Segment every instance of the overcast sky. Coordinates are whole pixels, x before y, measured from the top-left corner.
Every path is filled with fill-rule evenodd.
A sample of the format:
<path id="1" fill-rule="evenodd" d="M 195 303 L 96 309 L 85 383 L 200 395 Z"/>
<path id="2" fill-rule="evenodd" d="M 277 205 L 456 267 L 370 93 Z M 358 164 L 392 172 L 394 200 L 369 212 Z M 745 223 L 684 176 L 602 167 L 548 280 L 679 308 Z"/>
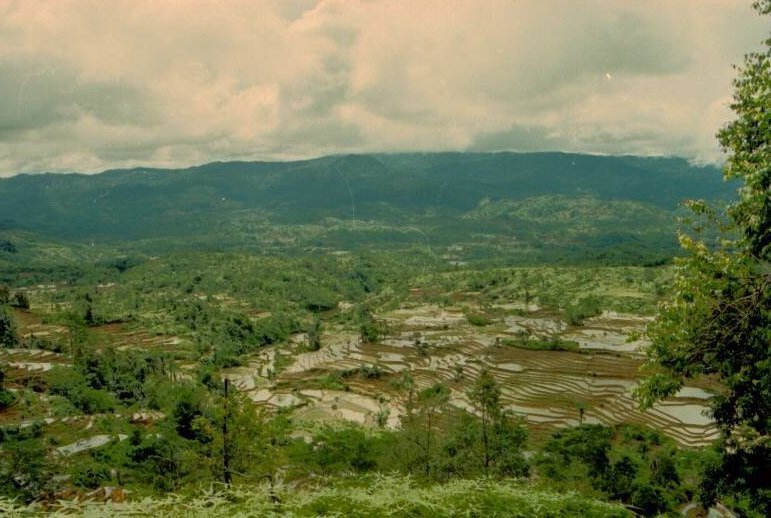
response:
<path id="1" fill-rule="evenodd" d="M 720 150 L 713 133 L 730 118 L 732 63 L 740 63 L 745 52 L 759 49 L 769 24 L 750 9 L 750 0 L 560 0 L 248 1 L 0 0 L 0 176 L 42 171 L 93 172 L 115 167 L 152 166 L 186 166 L 215 160 L 300 158 L 348 152 L 464 150 L 555 150 L 609 154 L 678 155 L 699 162 L 720 160 Z"/>

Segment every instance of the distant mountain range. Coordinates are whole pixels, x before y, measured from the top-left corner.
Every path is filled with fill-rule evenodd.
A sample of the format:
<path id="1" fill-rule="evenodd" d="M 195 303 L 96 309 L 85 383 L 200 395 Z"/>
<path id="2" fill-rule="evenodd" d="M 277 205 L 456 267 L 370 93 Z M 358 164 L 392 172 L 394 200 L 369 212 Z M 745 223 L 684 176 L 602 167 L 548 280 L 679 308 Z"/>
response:
<path id="1" fill-rule="evenodd" d="M 94 175 L 68 174 L 21 175 L 0 180 L 0 237 L 13 246 L 11 233 L 22 231 L 46 238 L 81 243 L 124 243 L 139 240 L 147 247 L 199 245 L 203 243 L 271 249 L 286 247 L 345 249 L 366 246 L 422 246 L 460 260 L 499 253 L 537 257 L 560 250 L 591 259 L 609 253 L 641 260 L 645 254 L 670 255 L 675 248 L 673 216 L 683 198 L 726 200 L 734 197 L 735 186 L 724 182 L 717 167 L 694 167 L 683 159 L 602 156 L 556 153 L 412 153 L 331 156 L 305 161 L 212 163 L 184 169 L 146 169 L 114 170 Z"/>

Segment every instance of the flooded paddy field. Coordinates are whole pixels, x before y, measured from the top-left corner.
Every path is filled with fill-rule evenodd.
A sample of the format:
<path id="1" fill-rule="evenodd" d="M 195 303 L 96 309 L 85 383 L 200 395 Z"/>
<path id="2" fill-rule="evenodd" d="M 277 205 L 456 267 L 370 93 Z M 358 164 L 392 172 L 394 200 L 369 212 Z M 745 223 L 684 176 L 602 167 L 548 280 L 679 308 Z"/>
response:
<path id="1" fill-rule="evenodd" d="M 708 392 L 699 387 L 686 387 L 675 396 L 642 413 L 631 395 L 644 360 L 639 350 L 646 342 L 629 340 L 629 336 L 642 331 L 649 318 L 606 311 L 578 326 L 571 326 L 554 315 L 538 311 L 504 318 L 483 327 L 470 325 L 461 309 L 427 305 L 393 310 L 377 316 L 388 323 L 389 333 L 376 343 L 363 343 L 356 334 L 332 327 L 324 334 L 321 350 L 302 352 L 300 336 L 291 344 L 264 351 L 248 366 L 229 369 L 224 374 L 259 404 L 277 408 L 295 408 L 295 415 L 302 420 L 327 422 L 339 419 L 375 426 L 397 427 L 409 395 L 406 380 L 415 392 L 439 382 L 446 384 L 451 390 L 450 405 L 470 411 L 466 390 L 485 369 L 499 382 L 505 407 L 526 420 L 535 436 L 547 435 L 557 428 L 585 423 L 613 424 L 623 422 L 649 425 L 662 431 L 684 445 L 695 446 L 709 443 L 717 437 L 717 429 L 705 414 Z M 524 337 L 529 340 L 561 340 L 578 346 L 570 350 L 541 350 L 515 346 Z M 280 371 L 271 367 L 275 354 L 278 350 L 290 363 Z"/>
<path id="2" fill-rule="evenodd" d="M 645 341 L 639 338 L 652 317 L 626 312 L 604 310 L 573 324 L 563 310 L 505 297 L 483 301 L 479 292 L 458 292 L 440 302 L 426 301 L 427 290 L 414 289 L 406 299 L 376 311 L 373 316 L 384 330 L 376 341 L 366 343 L 346 319 L 332 319 L 324 324 L 320 349 L 309 351 L 307 335 L 298 333 L 277 344 L 258 349 L 237 366 L 223 369 L 220 374 L 261 408 L 290 410 L 298 421 L 310 423 L 352 422 L 371 427 L 398 428 L 411 394 L 441 382 L 450 389 L 450 406 L 473 411 L 466 393 L 483 371 L 489 371 L 501 387 L 503 406 L 526 421 L 534 437 L 545 437 L 556 429 L 583 423 L 615 424 L 623 422 L 653 426 L 688 447 L 711 443 L 719 433 L 705 413 L 708 384 L 684 387 L 677 395 L 642 413 L 631 394 L 641 374 Z M 168 324 L 164 314 L 150 311 L 138 320 L 100 323 L 89 328 L 93 343 L 123 351 L 152 351 L 169 354 L 175 359 L 175 379 L 193 379 L 199 358 L 195 335 Z M 21 391 L 31 380 L 59 365 L 73 365 L 70 355 L 44 348 L 28 347 L 1 351 L 10 388 Z M 44 317 L 52 310 L 38 292 L 32 312 L 16 312 L 22 338 L 29 343 L 68 343 L 71 329 L 60 322 L 50 322 Z M 230 306 L 243 304 L 217 293 L 210 298 L 218 304 Z M 335 310 L 339 316 L 352 311 L 353 305 L 340 302 Z M 117 289 L 115 285 L 99 287 L 101 294 Z M 257 312 L 255 319 L 263 318 L 269 313 Z M 42 295 L 55 294 L 51 288 Z"/>

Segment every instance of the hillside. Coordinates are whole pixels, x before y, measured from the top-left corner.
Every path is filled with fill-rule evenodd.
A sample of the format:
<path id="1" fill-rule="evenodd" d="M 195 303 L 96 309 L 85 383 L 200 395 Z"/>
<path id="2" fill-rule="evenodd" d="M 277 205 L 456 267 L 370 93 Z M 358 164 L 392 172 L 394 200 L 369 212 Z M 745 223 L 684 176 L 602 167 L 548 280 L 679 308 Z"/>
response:
<path id="1" fill-rule="evenodd" d="M 133 247 L 154 252 L 176 247 L 234 247 L 284 251 L 290 248 L 352 249 L 376 246 L 398 247 L 425 246 L 434 253 L 453 245 L 452 260 L 465 261 L 498 256 L 515 262 L 566 259 L 629 263 L 652 262 L 675 253 L 674 213 L 684 198 L 726 199 L 734 188 L 724 183 L 717 168 L 697 168 L 677 158 L 606 157 L 555 153 L 438 153 L 416 154 L 330 156 L 307 161 L 213 163 L 181 170 L 139 169 L 108 171 L 98 175 L 60 174 L 22 175 L 0 181 L 0 238 L 23 250 L 7 233 L 25 231 L 44 239 L 93 244 L 135 241 Z"/>
<path id="2" fill-rule="evenodd" d="M 196 514 L 205 507 L 211 516 L 251 513 L 304 516 L 329 514 L 376 515 L 399 508 L 408 516 L 477 514 L 570 515 L 625 516 L 628 509 L 650 516 L 690 507 L 718 429 L 703 412 L 715 385 L 711 378 L 695 379 L 674 396 L 642 413 L 631 394 L 641 374 L 644 329 L 671 285 L 673 268 L 663 265 L 675 252 L 675 218 L 681 197 L 727 198 L 732 187 L 721 182 L 717 170 L 693 168 L 682 160 L 543 154 L 417 154 L 328 157 L 304 162 L 211 164 L 184 170 L 111 171 L 102 174 L 17 176 L 0 183 L 0 510 L 30 515 L 59 500 L 62 511 L 89 515 Z M 120 505 L 103 507 L 93 501 L 125 499 Z M 228 492 L 200 491 L 232 484 Z"/>

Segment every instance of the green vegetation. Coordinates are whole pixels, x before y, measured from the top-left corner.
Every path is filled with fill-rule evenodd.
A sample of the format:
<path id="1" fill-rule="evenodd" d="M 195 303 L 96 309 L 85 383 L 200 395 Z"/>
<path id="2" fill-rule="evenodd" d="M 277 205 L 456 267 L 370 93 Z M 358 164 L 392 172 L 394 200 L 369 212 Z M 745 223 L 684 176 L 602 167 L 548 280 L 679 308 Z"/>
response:
<path id="1" fill-rule="evenodd" d="M 600 298 L 596 296 L 582 297 L 576 304 L 569 305 L 565 310 L 566 320 L 568 324 L 578 326 L 583 325 L 585 319 L 601 314 L 602 306 L 602 302 Z"/>
<path id="2" fill-rule="evenodd" d="M 718 137 L 728 155 L 725 177 L 742 181 L 737 198 L 722 214 L 701 200 L 689 204 L 695 219 L 690 232 L 681 233 L 680 240 L 686 255 L 677 261 L 673 298 L 663 309 L 659 318 L 649 329 L 652 344 L 648 352 L 652 374 L 638 392 L 643 405 L 647 405 L 678 390 L 687 379 L 705 375 L 715 376 L 721 388 L 710 400 L 710 413 L 720 427 L 719 457 L 705 470 L 701 485 L 700 499 L 708 503 L 723 499 L 744 516 L 768 516 L 771 511 L 771 480 L 767 475 L 771 462 L 771 314 L 771 200 L 769 188 L 771 178 L 771 38 L 763 51 L 749 54 L 738 71 L 732 106 L 737 118 L 719 132 Z M 764 15 L 771 15 L 771 1 L 761 0 L 754 5 Z"/>
<path id="3" fill-rule="evenodd" d="M 42 175 L 0 181 L 0 192 L 13 211 L 1 230 L 0 273 L 0 489 L 3 509 L 23 514 L 46 508 L 89 514 L 193 514 L 205 508 L 210 515 L 369 515 L 440 516 L 456 514 L 544 516 L 615 516 L 671 514 L 698 498 L 700 472 L 716 467 L 722 457 L 697 434 L 710 424 L 677 430 L 678 417 L 633 415 L 627 396 L 641 362 L 625 343 L 654 313 L 674 275 L 668 226 L 679 194 L 699 171 L 678 160 L 543 154 L 340 156 L 291 164 L 215 164 L 188 171 L 113 172 L 91 177 Z M 344 174 L 352 187 L 324 198 L 317 194 Z M 698 183 L 703 195 L 713 198 L 726 192 L 706 181 Z M 92 203 L 95 192 L 114 197 L 108 208 Z M 653 194 L 665 176 L 671 183 L 666 199 Z M 660 433 L 639 424 L 617 425 L 622 418 L 662 426 Z M 113 506 L 75 500 L 129 499 Z M 86 199 L 95 209 L 87 215 L 79 211 Z M 351 220 L 351 195 L 355 197 L 357 219 Z M 697 388 L 712 388 L 709 380 L 698 380 Z"/>
<path id="4" fill-rule="evenodd" d="M 501 265 L 550 263 L 659 264 L 668 261 L 678 248 L 673 236 L 674 216 L 683 197 L 728 198 L 732 189 L 720 182 L 715 169 L 695 167 L 680 159 L 590 156 L 558 153 L 441 153 L 334 156 L 299 162 L 273 163 L 214 163 L 183 170 L 142 169 L 110 172 L 95 176 L 71 175 L 34 175 L 0 179 L 0 242 L 11 243 L 0 249 L 0 263 L 22 269 L 29 258 L 76 259 L 73 255 L 86 254 L 117 268 L 130 268 L 135 258 L 178 250 L 219 250 L 236 248 L 264 253 L 304 253 L 308 250 L 345 251 L 373 248 L 383 250 L 421 249 L 449 261 L 484 262 Z M 104 257 L 118 247 L 127 255 L 118 259 Z M 326 308 L 330 298 L 322 296 L 314 301 Z"/>
<path id="5" fill-rule="evenodd" d="M 291 353 L 284 349 L 291 334 L 306 333 L 297 351 L 324 352 L 324 330 L 342 327 L 357 335 L 363 322 L 377 328 L 377 340 L 386 340 L 394 330 L 366 307 L 390 307 L 394 297 L 408 299 L 411 294 L 403 259 L 397 269 L 387 256 L 366 255 L 366 279 L 377 279 L 369 288 L 349 271 L 365 258 L 346 257 L 343 272 L 337 272 L 338 259 L 298 260 L 292 273 L 277 270 L 273 279 L 262 276 L 259 299 L 232 278 L 251 278 L 251 267 L 267 273 L 273 259 L 237 254 L 215 257 L 203 254 L 178 256 L 141 263 L 107 277 L 57 289 L 52 307 L 48 293 L 31 290 L 29 318 L 37 314 L 59 332 L 48 339 L 49 350 L 69 360 L 41 373 L 15 371 L 10 383 L 18 389 L 33 388 L 27 395 L 8 402 L 8 411 L 22 411 L 37 424 L 22 429 L 18 420 L 0 427 L 3 494 L 28 502 L 90 492 L 109 485 L 130 489 L 133 501 L 125 509 L 145 504 L 148 514 L 165 507 L 164 500 L 143 501 L 141 496 L 175 492 L 192 496 L 200 486 L 214 482 L 232 486 L 229 493 L 209 495 L 215 502 L 251 487 L 260 497 L 248 504 L 277 513 L 318 514 L 349 509 L 352 514 L 373 512 L 390 505 L 401 505 L 407 514 L 442 515 L 442 510 L 530 508 L 537 504 L 543 515 L 569 513 L 578 506 L 604 516 L 626 515 L 623 509 L 597 501 L 622 498 L 608 488 L 597 486 L 586 496 L 553 493 L 549 490 L 584 490 L 583 481 L 552 476 L 545 461 L 529 462 L 525 450 L 547 453 L 550 447 L 531 441 L 524 420 L 504 408 L 499 383 L 487 371 L 467 379 L 475 381 L 463 391 L 471 404 L 467 412 L 450 405 L 451 388 L 441 383 L 419 390 L 406 373 L 401 381 L 375 361 L 356 369 L 319 375 L 316 387 L 344 391 L 357 382 L 388 383 L 407 397 L 399 430 L 387 429 L 388 411 L 378 415 L 375 429 L 346 424 L 320 425 L 293 418 L 291 412 L 261 412 L 240 391 L 225 388 L 220 378 L 225 369 L 250 362 L 263 350 L 277 351 L 270 368 L 275 376 Z M 286 296 L 306 269 L 318 273 L 315 285 L 349 278 L 329 288 L 334 298 L 352 304 L 350 311 L 309 309 L 303 297 Z M 181 339 L 171 347 L 121 345 L 116 330 L 123 328 L 132 333 L 145 329 L 173 332 Z M 631 475 L 639 478 L 636 492 L 621 499 L 632 505 L 641 501 L 649 477 L 635 465 Z M 672 510 L 686 499 L 681 485 L 673 485 L 669 499 L 655 510 Z M 423 286 L 447 281 L 443 275 L 425 277 L 418 266 L 413 273 Z M 396 503 L 377 491 L 382 484 L 402 488 Z M 61 421 L 90 418 L 90 431 Z M 186 495 L 179 503 L 192 509 L 205 503 Z M 105 436 L 100 444 L 77 450 L 77 443 Z M 236 500 L 221 512 L 232 513 L 248 500 Z M 308 488 L 288 494 L 282 483 Z M 453 487 L 470 491 L 464 499 Z M 506 274 L 517 277 L 525 273 L 513 269 Z M 448 272 L 454 278 L 475 273 Z M 606 437 L 607 428 L 597 427 L 599 436 Z M 657 435 L 652 447 L 665 440 Z M 259 486 L 266 480 L 274 481 L 272 486 Z M 233 361 L 219 361 L 227 353 Z M 58 416 L 46 424 L 44 416 Z"/>
<path id="6" fill-rule="evenodd" d="M 15 321 L 10 311 L 3 306 L 0 306 L 0 346 L 5 347 L 13 347 L 18 344 L 18 339 Z"/>
<path id="7" fill-rule="evenodd" d="M 418 361 L 429 362 L 444 355 L 441 334 L 453 335 L 456 325 L 492 339 L 512 316 L 542 316 L 566 320 L 572 307 L 593 315 L 600 309 L 651 312 L 671 274 L 666 267 L 454 267 L 421 249 L 408 252 L 359 251 L 276 256 L 244 252 L 178 252 L 154 258 L 103 260 L 81 269 L 27 266 L 27 273 L 13 276 L 3 310 L 14 346 L 42 349 L 39 354 L 11 348 L 1 360 L 54 362 L 44 371 L 9 366 L 5 380 L 6 409 L 0 414 L 2 493 L 28 503 L 87 495 L 108 486 L 130 490 L 129 509 L 167 505 L 160 495 L 175 491 L 190 508 L 204 504 L 194 496 L 203 485 L 225 484 L 230 492 L 210 495 L 214 502 L 250 488 L 265 498 L 249 505 L 302 515 L 350 509 L 351 515 L 393 504 L 376 489 L 381 482 L 403 487 L 405 513 L 430 514 L 442 509 L 527 509 L 541 498 L 540 510 L 568 514 L 577 506 L 623 516 L 624 509 L 599 502 L 620 500 L 633 507 L 666 488 L 665 502 L 647 511 L 673 510 L 690 499 L 685 480 L 692 480 L 704 453 L 670 447 L 675 460 L 687 455 L 698 459 L 676 465 L 679 484 L 648 484 L 650 459 L 643 457 L 624 473 L 635 480 L 635 492 L 622 494 L 602 485 L 587 487 L 584 479 L 553 476 L 544 457 L 552 430 L 532 434 L 523 417 L 506 409 L 498 376 L 470 365 L 455 365 L 451 380 L 429 384 L 406 373 L 397 374 L 378 357 L 367 357 L 355 366 L 312 369 L 302 376 L 290 371 L 299 356 L 332 354 L 336 343 L 361 340 L 362 347 L 382 348 L 406 335 Z M 313 418 L 315 411 L 303 391 L 330 391 L 336 394 L 373 395 L 378 406 L 367 426 Z M 451 309 L 456 305 L 458 324 L 440 324 L 437 336 L 411 331 L 391 313 L 417 306 Z M 226 393 L 222 379 L 238 373 L 247 368 L 255 387 L 298 399 L 289 409 L 251 402 L 235 381 Z M 556 335 L 501 340 L 501 344 L 540 349 L 539 354 L 581 353 L 577 342 Z M 346 412 L 346 399 L 335 395 L 329 412 Z M 28 309 L 12 306 L 16 291 L 27 294 Z M 482 489 L 464 498 L 447 493 L 459 487 Z M 608 458 L 621 458 L 612 442 Z M 469 402 L 465 408 L 457 405 L 458 396 Z M 597 433 L 605 438 L 607 428 L 599 426 Z M 301 488 L 290 495 L 285 485 Z M 566 491 L 589 492 L 583 497 Z"/>
<path id="8" fill-rule="evenodd" d="M 564 494 L 524 487 L 515 483 L 486 480 L 458 480 L 445 484 L 424 486 L 416 483 L 410 477 L 378 475 L 353 479 L 340 479 L 312 488 L 293 489 L 264 484 L 242 488 L 233 488 L 217 492 L 207 491 L 194 497 L 172 495 L 110 505 L 85 502 L 65 504 L 57 512 L 49 512 L 48 516 L 62 516 L 74 513 L 84 516 L 209 516 L 213 517 L 252 516 L 281 516 L 298 517 L 347 515 L 357 517 L 382 516 L 425 517 L 467 515 L 528 517 L 532 516 L 555 517 L 580 515 L 589 518 L 630 517 L 634 515 L 619 505 L 601 502 L 577 493 Z M 39 506 L 23 506 L 8 500 L 0 500 L 0 511 L 12 515 L 26 515 L 40 510 Z"/>
<path id="9" fill-rule="evenodd" d="M 579 351 L 579 345 L 576 341 L 571 341 L 556 339 L 542 340 L 521 338 L 523 339 L 504 339 L 501 343 L 506 346 L 533 350 L 562 351 Z"/>
<path id="10" fill-rule="evenodd" d="M 683 469 L 686 462 L 686 455 L 678 453 L 673 443 L 655 432 L 624 424 L 614 429 L 595 425 L 583 425 L 555 433 L 547 442 L 535 462 L 540 472 L 553 481 L 556 486 L 579 487 L 590 493 L 626 503 L 641 514 L 649 516 L 670 511 L 694 489 L 692 481 L 682 480 L 686 476 L 693 476 L 694 471 Z M 707 454 L 699 462 L 707 463 Z"/>

